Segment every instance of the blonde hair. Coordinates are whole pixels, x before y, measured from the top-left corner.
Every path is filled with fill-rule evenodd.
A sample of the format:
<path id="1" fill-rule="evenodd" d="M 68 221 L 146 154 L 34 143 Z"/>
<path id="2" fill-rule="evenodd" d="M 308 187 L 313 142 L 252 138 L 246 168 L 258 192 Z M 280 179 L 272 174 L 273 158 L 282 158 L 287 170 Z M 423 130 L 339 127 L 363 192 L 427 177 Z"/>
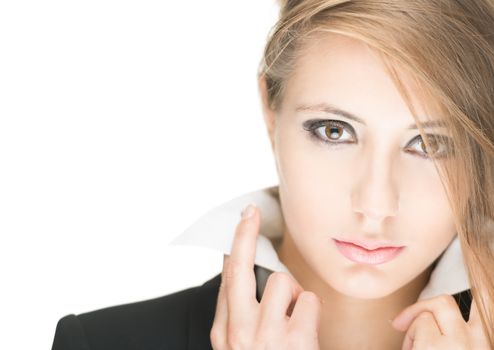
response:
<path id="1" fill-rule="evenodd" d="M 413 107 L 407 86 L 416 86 L 427 115 L 438 115 L 444 120 L 452 138 L 453 156 L 445 160 L 432 159 L 439 173 L 455 217 L 455 223 L 470 281 L 472 295 L 478 307 L 483 326 L 490 345 L 494 350 L 494 245 L 494 25 L 494 2 L 487 0 L 320 0 L 286 0 L 281 2 L 280 17 L 270 34 L 259 69 L 259 77 L 265 80 L 269 107 L 276 111 L 282 103 L 285 84 L 293 71 L 306 43 L 313 38 L 329 32 L 343 34 L 363 41 L 381 57 L 389 74 L 408 106 L 417 124 L 426 148 L 430 148 L 433 141 L 428 139 Z M 400 78 L 404 72 L 412 85 L 406 85 Z"/>

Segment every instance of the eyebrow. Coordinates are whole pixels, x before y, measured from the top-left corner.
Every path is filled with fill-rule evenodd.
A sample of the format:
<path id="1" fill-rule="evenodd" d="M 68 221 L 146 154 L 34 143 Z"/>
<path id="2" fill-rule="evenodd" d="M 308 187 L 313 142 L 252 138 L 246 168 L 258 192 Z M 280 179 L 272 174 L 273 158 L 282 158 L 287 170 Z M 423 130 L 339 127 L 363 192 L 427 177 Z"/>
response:
<path id="1" fill-rule="evenodd" d="M 302 105 L 295 108 L 295 111 L 316 111 L 338 115 L 355 121 L 360 123 L 364 125 L 367 125 L 364 120 L 349 112 L 339 108 L 333 105 L 325 103 L 321 103 L 314 105 Z M 428 121 L 420 122 L 424 128 L 437 127 L 444 127 L 447 125 L 441 120 L 432 120 Z M 417 125 L 414 123 L 407 127 L 408 130 L 418 129 Z"/>

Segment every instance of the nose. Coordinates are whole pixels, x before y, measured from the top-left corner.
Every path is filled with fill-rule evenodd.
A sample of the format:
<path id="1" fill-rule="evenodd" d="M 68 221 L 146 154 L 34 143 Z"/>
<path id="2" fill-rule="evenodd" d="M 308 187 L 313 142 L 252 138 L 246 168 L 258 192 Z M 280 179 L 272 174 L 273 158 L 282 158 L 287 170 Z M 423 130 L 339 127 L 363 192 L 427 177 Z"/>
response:
<path id="1" fill-rule="evenodd" d="M 364 222 L 364 230 L 367 232 L 382 232 L 381 227 L 385 219 L 396 215 L 398 211 L 399 197 L 398 189 L 395 182 L 396 173 L 393 169 L 393 158 L 388 154 L 377 155 L 374 151 L 374 155 L 367 157 L 360 162 L 361 166 L 356 176 L 351 195 L 352 210 L 359 215 Z"/>

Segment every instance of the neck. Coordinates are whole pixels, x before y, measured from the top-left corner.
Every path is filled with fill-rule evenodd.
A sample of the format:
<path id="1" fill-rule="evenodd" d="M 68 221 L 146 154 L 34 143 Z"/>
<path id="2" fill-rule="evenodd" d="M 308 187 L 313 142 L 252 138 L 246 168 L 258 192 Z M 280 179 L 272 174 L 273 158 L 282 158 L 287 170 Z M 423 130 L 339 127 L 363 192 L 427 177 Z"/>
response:
<path id="1" fill-rule="evenodd" d="M 406 285 L 389 295 L 378 299 L 359 299 L 345 295 L 335 290 L 324 281 L 319 278 L 307 264 L 296 247 L 289 234 L 284 234 L 282 243 L 276 248 L 280 259 L 304 290 L 312 291 L 324 300 L 319 331 L 321 349 L 395 349 L 400 348 L 403 341 L 404 334 L 394 330 L 388 320 L 392 319 L 404 308 L 416 302 L 420 293 L 428 282 L 432 266 Z"/>

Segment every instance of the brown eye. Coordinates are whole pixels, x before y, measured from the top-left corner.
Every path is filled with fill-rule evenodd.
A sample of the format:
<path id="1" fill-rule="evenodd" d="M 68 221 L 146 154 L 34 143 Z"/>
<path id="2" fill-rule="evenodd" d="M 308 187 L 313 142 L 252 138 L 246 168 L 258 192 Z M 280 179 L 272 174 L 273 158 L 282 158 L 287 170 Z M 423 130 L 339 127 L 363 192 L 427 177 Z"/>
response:
<path id="1" fill-rule="evenodd" d="M 347 123 L 341 121 L 333 120 L 316 120 L 310 122 L 306 128 L 310 133 L 313 136 L 319 141 L 324 142 L 329 145 L 338 145 L 343 144 L 354 143 L 355 133 L 352 127 Z"/>
<path id="2" fill-rule="evenodd" d="M 439 143 L 435 139 L 431 139 L 429 142 L 430 151 L 428 150 L 427 149 L 424 141 L 422 139 L 421 144 L 421 148 L 423 152 L 428 154 L 430 153 L 434 154 L 438 152 L 439 147 Z"/>
<path id="3" fill-rule="evenodd" d="M 410 144 L 419 144 L 419 148 L 410 148 L 416 153 L 423 157 L 428 158 L 439 158 L 444 156 L 453 151 L 451 142 L 448 137 L 440 135 L 427 135 L 429 144 L 430 144 L 428 149 L 424 141 L 419 134 L 416 138 L 414 138 Z"/>
<path id="4" fill-rule="evenodd" d="M 325 133 L 328 138 L 334 140 L 338 140 L 341 136 L 343 133 L 344 129 L 340 126 L 326 126 L 325 129 Z"/>

